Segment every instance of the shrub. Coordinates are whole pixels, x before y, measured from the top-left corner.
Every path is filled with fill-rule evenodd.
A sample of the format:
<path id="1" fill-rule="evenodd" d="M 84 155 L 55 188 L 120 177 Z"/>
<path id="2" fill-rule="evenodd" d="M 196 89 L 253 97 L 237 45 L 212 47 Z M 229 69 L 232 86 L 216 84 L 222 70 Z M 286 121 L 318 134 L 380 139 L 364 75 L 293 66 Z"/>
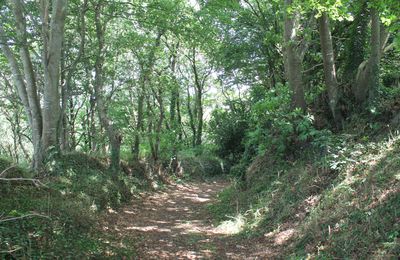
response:
<path id="1" fill-rule="evenodd" d="M 243 141 L 248 127 L 248 122 L 246 119 L 244 109 L 240 110 L 229 111 L 220 109 L 218 110 L 214 110 L 212 114 L 212 118 L 210 122 L 210 127 L 211 135 L 212 139 L 217 146 L 216 152 L 218 156 L 219 156 L 230 163 L 238 161 L 245 150 Z"/>
<path id="2" fill-rule="evenodd" d="M 137 189 L 138 181 L 133 177 L 122 174 L 118 176 L 112 175 L 101 161 L 80 153 L 71 153 L 49 162 L 47 168 L 52 170 L 41 180 L 48 188 L 29 185 L 10 184 L 0 182 L 0 219 L 7 219 L 11 217 L 23 217 L 13 221 L 0 222 L 0 259 L 7 258 L 35 259 L 50 258 L 87 258 L 91 257 L 100 258 L 119 248 L 112 248 L 101 239 L 100 234 L 95 232 L 95 226 L 99 221 L 96 213 L 109 207 L 117 208 L 124 202 L 128 201 Z M 6 161 L 0 160 L 0 172 L 11 164 Z M 17 168 L 25 177 L 28 171 Z M 40 216 L 24 217 L 33 213 Z"/>
<path id="3" fill-rule="evenodd" d="M 217 158 L 212 156 L 203 155 L 201 156 L 178 156 L 179 163 L 184 175 L 196 178 L 200 178 L 211 177 L 223 174 L 224 172 L 223 165 L 222 161 Z"/>

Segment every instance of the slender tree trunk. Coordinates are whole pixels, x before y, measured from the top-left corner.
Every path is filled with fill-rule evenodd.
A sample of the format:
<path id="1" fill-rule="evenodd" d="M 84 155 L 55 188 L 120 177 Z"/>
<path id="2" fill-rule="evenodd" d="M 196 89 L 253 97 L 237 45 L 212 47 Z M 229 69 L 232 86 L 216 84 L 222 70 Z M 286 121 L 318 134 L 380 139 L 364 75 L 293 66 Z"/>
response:
<path id="1" fill-rule="evenodd" d="M 65 63 L 65 51 L 63 52 L 62 65 L 62 78 L 61 82 L 63 83 L 62 87 L 61 98 L 62 98 L 60 126 L 61 131 L 61 150 L 68 150 L 75 149 L 76 147 L 75 126 L 70 124 L 75 124 L 74 111 L 74 103 L 72 99 L 72 77 L 75 72 L 78 65 L 84 53 L 86 28 L 85 15 L 87 10 L 88 0 L 84 0 L 83 4 L 80 11 L 79 22 L 77 29 L 80 29 L 80 42 L 78 54 L 72 62 L 70 68 L 66 72 Z"/>
<path id="2" fill-rule="evenodd" d="M 203 123 L 203 113 L 202 94 L 202 88 L 198 88 L 197 90 L 196 97 L 197 115 L 197 131 L 196 129 L 197 134 L 195 143 L 196 145 L 197 146 L 202 144 Z"/>
<path id="3" fill-rule="evenodd" d="M 296 45 L 297 45 L 297 29 L 299 21 L 299 15 L 296 13 L 289 14 L 288 9 L 293 1 L 291 0 L 285 0 L 284 33 L 285 50 L 284 54 L 285 68 L 287 78 L 289 85 L 292 90 L 292 106 L 295 108 L 299 108 L 305 111 L 306 106 L 303 83 L 302 76 L 302 59 L 300 54 L 298 53 Z"/>
<path id="4" fill-rule="evenodd" d="M 171 57 L 170 69 L 172 74 L 174 86 L 171 92 L 170 107 L 170 124 L 172 129 L 176 134 L 174 137 L 174 141 L 172 150 L 172 156 L 173 160 L 177 160 L 177 156 L 178 144 L 177 140 L 181 141 L 182 139 L 181 121 L 179 93 L 180 89 L 180 86 L 176 78 L 177 53 L 179 48 L 179 41 L 174 47 Z"/>
<path id="5" fill-rule="evenodd" d="M 325 83 L 327 88 L 329 101 L 329 105 L 335 124 L 337 128 L 341 129 L 343 119 L 340 110 L 338 109 L 338 105 L 339 93 L 336 73 L 334 53 L 333 49 L 331 33 L 329 25 L 329 18 L 327 14 L 323 13 L 319 21 L 320 25 L 319 29 L 320 33 L 320 38 L 324 68 Z"/>
<path id="6" fill-rule="evenodd" d="M 196 131 L 197 135 L 195 137 L 195 145 L 197 146 L 202 144 L 203 121 L 203 106 L 202 102 L 203 86 L 201 82 L 200 81 L 195 62 L 194 64 L 195 83 L 196 87 L 195 99 L 196 115 L 197 127 Z"/>
<path id="7" fill-rule="evenodd" d="M 379 66 L 381 55 L 381 26 L 379 14 L 378 10 L 376 8 L 372 8 L 371 13 L 371 55 L 370 59 L 369 64 L 371 68 L 371 76 L 369 88 L 369 99 L 370 105 L 376 99 L 379 87 Z"/>
<path id="8" fill-rule="evenodd" d="M 187 93 L 187 108 L 189 117 L 189 121 L 193 136 L 192 139 L 192 146 L 195 147 L 196 145 L 197 129 L 195 125 L 195 121 L 191 105 L 191 99 L 189 87 L 188 86 Z"/>
<path id="9" fill-rule="evenodd" d="M 148 120 L 147 121 L 148 125 L 147 126 L 147 135 L 150 148 L 153 161 L 156 162 L 158 159 L 158 154 L 154 143 L 153 134 L 153 129 L 154 121 L 153 123 L 154 114 L 152 110 L 152 105 L 150 102 L 150 98 L 148 95 L 146 98 L 146 112 Z"/>
<path id="10" fill-rule="evenodd" d="M 140 150 L 140 133 L 143 132 L 143 119 L 144 101 L 144 97 L 145 99 L 144 93 L 140 90 L 139 89 L 140 93 L 138 99 L 138 105 L 137 118 L 136 131 L 134 145 L 133 152 L 133 156 L 136 161 L 139 160 Z"/>
<path id="11" fill-rule="evenodd" d="M 135 139 L 133 150 L 133 156 L 134 160 L 139 160 L 140 150 L 141 133 L 144 132 L 144 126 L 143 122 L 144 116 L 144 103 L 145 99 L 146 87 L 150 79 L 150 75 L 155 61 L 155 53 L 156 49 L 160 46 L 163 33 L 161 30 L 157 35 L 154 46 L 149 54 L 148 59 L 142 67 L 142 73 L 140 83 L 140 87 L 138 101 L 138 110 Z"/>
<path id="12" fill-rule="evenodd" d="M 160 145 L 161 141 L 161 135 L 162 127 L 164 120 L 165 116 L 163 98 L 163 93 L 160 87 L 156 96 L 156 97 L 159 107 L 159 117 L 155 131 L 156 136 L 155 145 L 155 149 L 157 156 L 156 160 L 158 160 L 159 156 Z"/>
<path id="13" fill-rule="evenodd" d="M 62 152 L 69 150 L 68 137 L 69 137 L 68 116 L 67 110 L 68 104 L 70 98 L 68 93 L 69 91 L 68 89 L 69 87 L 66 82 L 65 63 L 65 52 L 63 47 L 61 62 L 61 108 L 60 115 L 61 117 L 59 121 L 60 125 L 59 124 L 60 138 L 60 148 Z"/>
<path id="14" fill-rule="evenodd" d="M 99 2 L 95 9 L 95 18 L 96 34 L 98 42 L 98 50 L 95 65 L 95 77 L 94 90 L 95 98 L 97 105 L 97 110 L 100 123 L 105 130 L 110 143 L 111 149 L 110 159 L 111 159 L 110 169 L 111 169 L 113 173 L 118 173 L 120 166 L 120 149 L 122 137 L 118 131 L 113 125 L 109 119 L 105 102 L 103 85 L 104 87 L 103 75 L 104 55 L 103 57 L 105 39 L 104 36 L 105 29 L 102 23 L 100 18 L 102 6 Z"/>
<path id="15" fill-rule="evenodd" d="M 195 126 L 196 130 L 194 133 L 194 145 L 197 146 L 202 144 L 203 122 L 203 106 L 202 101 L 203 97 L 203 93 L 205 81 L 208 75 L 204 75 L 202 79 L 200 79 L 199 71 L 197 66 L 196 57 L 196 50 L 197 49 L 193 48 L 192 59 L 192 68 L 194 76 L 195 90 L 195 107 L 194 111 L 193 120 L 197 123 Z"/>
<path id="16" fill-rule="evenodd" d="M 176 106 L 177 111 L 177 115 L 178 133 L 178 140 L 181 141 L 183 140 L 183 129 L 182 124 L 181 107 L 180 96 L 178 92 Z"/>

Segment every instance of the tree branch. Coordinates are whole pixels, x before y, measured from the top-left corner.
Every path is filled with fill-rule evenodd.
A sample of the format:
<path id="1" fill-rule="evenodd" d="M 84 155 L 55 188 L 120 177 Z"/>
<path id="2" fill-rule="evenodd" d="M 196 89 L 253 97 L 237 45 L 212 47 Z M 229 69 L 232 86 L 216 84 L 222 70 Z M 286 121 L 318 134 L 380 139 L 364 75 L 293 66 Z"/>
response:
<path id="1" fill-rule="evenodd" d="M 6 182 L 30 182 L 36 187 L 44 187 L 49 188 L 39 180 L 38 179 L 26 178 L 0 178 L 0 183 L 1 181 Z"/>
<path id="2" fill-rule="evenodd" d="M 37 217 L 49 219 L 51 218 L 48 216 L 35 213 L 33 213 L 31 214 L 23 215 L 23 216 L 7 218 L 3 219 L 0 219 L 0 223 L 8 222 L 10 221 L 14 221 L 27 218 L 33 217 Z"/>
<path id="3" fill-rule="evenodd" d="M 5 175 L 5 173 L 11 169 L 16 167 L 17 166 L 13 165 L 9 167 L 4 170 L 0 173 L 0 177 L 4 175 Z"/>

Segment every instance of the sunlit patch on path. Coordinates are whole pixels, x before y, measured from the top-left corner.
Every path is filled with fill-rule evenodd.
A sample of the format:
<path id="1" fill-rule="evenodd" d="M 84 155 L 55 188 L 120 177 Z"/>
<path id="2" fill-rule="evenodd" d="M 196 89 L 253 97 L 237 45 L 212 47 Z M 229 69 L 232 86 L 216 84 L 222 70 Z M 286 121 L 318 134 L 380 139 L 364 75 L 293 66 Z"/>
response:
<path id="1" fill-rule="evenodd" d="M 218 193 L 229 184 L 225 181 L 216 181 L 207 183 L 193 183 L 182 185 L 171 185 L 164 191 L 151 194 L 133 202 L 118 212 L 109 213 L 103 227 L 105 231 L 114 233 L 121 239 L 129 237 L 136 241 L 136 250 L 138 254 L 138 259 L 267 259 L 276 256 L 274 251 L 262 241 L 241 241 L 229 236 L 232 232 L 223 228 L 213 226 L 206 205 L 214 201 Z"/>

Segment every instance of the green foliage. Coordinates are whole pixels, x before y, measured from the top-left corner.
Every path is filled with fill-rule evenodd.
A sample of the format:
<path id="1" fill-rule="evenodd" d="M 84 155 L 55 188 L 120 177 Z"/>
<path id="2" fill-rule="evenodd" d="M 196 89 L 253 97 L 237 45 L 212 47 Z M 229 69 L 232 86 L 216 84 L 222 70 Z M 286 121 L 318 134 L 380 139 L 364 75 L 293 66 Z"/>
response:
<path id="1" fill-rule="evenodd" d="M 321 259 L 370 258 L 392 258 L 399 255 L 400 244 L 398 239 L 399 229 L 398 220 L 400 216 L 399 165 L 398 155 L 400 148 L 400 142 L 398 136 L 385 141 L 374 141 L 363 138 L 364 134 L 358 129 L 354 129 L 359 135 L 335 135 L 321 143 L 327 144 L 324 157 L 317 153 L 311 157 L 298 159 L 292 163 L 284 163 L 280 161 L 270 161 L 267 156 L 261 156 L 252 163 L 247 171 L 255 177 L 251 184 L 244 187 L 235 183 L 220 194 L 218 202 L 209 207 L 216 220 L 221 221 L 240 216 L 246 221 L 242 234 L 253 236 L 269 234 L 280 234 L 282 227 L 288 226 L 295 229 L 297 233 L 284 245 L 286 256 L 297 259 L 309 257 Z M 295 247 L 287 246 L 294 243 Z"/>
<path id="2" fill-rule="evenodd" d="M 286 86 L 282 85 L 278 85 L 275 89 L 267 91 L 264 98 L 258 100 L 253 106 L 252 113 L 253 131 L 249 131 L 246 146 L 250 150 L 252 146 L 260 156 L 268 151 L 271 155 L 284 156 L 301 153 L 304 148 L 310 144 L 317 146 L 323 145 L 322 141 L 323 137 L 330 136 L 329 130 L 317 130 L 314 126 L 314 117 L 310 114 L 305 114 L 300 110 L 291 110 L 289 106 L 290 92 Z"/>
<path id="3" fill-rule="evenodd" d="M 245 117 L 244 111 L 237 112 L 233 111 L 221 110 L 214 110 L 212 114 L 212 118 L 209 123 L 210 127 L 210 132 L 213 142 L 217 147 L 216 151 L 217 155 L 229 162 L 237 162 L 240 158 L 245 148 L 243 143 L 248 126 L 248 122 Z"/>
<path id="4" fill-rule="evenodd" d="M 247 170 L 248 164 L 244 163 L 245 162 L 241 162 L 236 164 L 231 167 L 229 173 L 234 177 L 243 179 Z"/>
<path id="5" fill-rule="evenodd" d="M 389 258 L 399 254 L 399 242 L 396 236 L 399 232 L 398 220 L 399 216 L 400 194 L 398 189 L 399 175 L 398 177 L 399 167 L 397 156 L 399 149 L 398 138 L 396 141 L 382 142 L 374 149 L 370 148 L 363 153 L 358 155 L 358 160 L 349 165 L 347 169 L 343 171 L 336 186 L 326 190 L 323 194 L 321 201 L 311 212 L 309 218 L 303 223 L 303 236 L 296 244 L 299 249 L 307 244 L 309 248 L 319 245 L 318 254 L 313 247 L 313 253 L 322 257 L 327 256 L 338 258 L 352 257 L 365 258 L 372 256 L 376 258 Z M 327 230 L 331 228 L 331 235 Z M 354 164 L 358 166 L 350 167 Z"/>
<path id="6" fill-rule="evenodd" d="M 99 160 L 80 153 L 71 153 L 53 161 L 50 176 L 41 180 L 47 187 L 35 187 L 31 185 L 21 185 L 17 183 L 0 183 L 0 191 L 2 199 L 0 201 L 0 258 L 7 257 L 36 259 L 61 257 L 66 258 L 74 258 L 103 257 L 114 254 L 121 256 L 126 255 L 133 256 L 134 252 L 112 246 L 104 241 L 104 235 L 95 231 L 98 229 L 99 213 L 108 208 L 117 208 L 123 203 L 128 201 L 137 190 L 140 184 L 135 178 L 121 175 L 115 178 L 108 170 L 106 165 Z M 1 220 L 20 216 L 23 218 L 1 223 Z M 3 160 L 1 160 L 0 171 L 4 169 Z M 24 217 L 31 214 L 36 216 Z"/>
<path id="7" fill-rule="evenodd" d="M 180 152 L 178 155 L 178 160 L 184 176 L 190 178 L 195 179 L 197 178 L 204 179 L 208 177 L 214 177 L 220 175 L 224 173 L 224 163 L 217 157 L 207 154 L 200 155 L 194 156 L 190 154 L 192 153 L 189 151 L 184 152 Z"/>

